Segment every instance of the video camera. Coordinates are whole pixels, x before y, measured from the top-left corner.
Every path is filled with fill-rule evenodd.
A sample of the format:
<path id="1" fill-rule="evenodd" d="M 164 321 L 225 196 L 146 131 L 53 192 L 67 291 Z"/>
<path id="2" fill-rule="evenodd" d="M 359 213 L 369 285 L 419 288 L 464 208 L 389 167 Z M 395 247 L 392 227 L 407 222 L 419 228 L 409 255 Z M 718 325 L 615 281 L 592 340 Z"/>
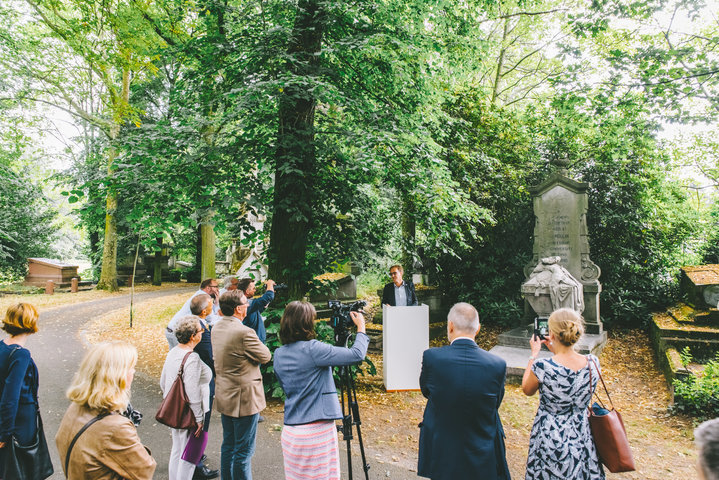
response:
<path id="1" fill-rule="evenodd" d="M 288 285 L 284 283 L 277 283 L 279 284 L 275 284 L 273 288 L 276 291 L 280 291 L 288 289 Z"/>
<path id="2" fill-rule="evenodd" d="M 336 344 L 343 344 L 349 336 L 348 329 L 354 325 L 354 323 L 350 316 L 350 312 L 354 311 L 362 313 L 362 309 L 367 303 L 366 301 L 360 300 L 351 303 L 345 304 L 338 300 L 329 300 L 327 304 L 332 311 L 331 319 L 329 321 L 330 326 L 334 329 Z"/>

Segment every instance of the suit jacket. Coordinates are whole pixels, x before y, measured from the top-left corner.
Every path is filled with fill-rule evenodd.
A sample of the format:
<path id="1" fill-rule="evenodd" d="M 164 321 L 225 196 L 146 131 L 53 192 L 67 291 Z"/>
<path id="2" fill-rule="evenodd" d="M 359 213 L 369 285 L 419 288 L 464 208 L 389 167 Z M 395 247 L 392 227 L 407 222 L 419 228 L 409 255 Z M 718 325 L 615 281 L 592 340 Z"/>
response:
<path id="1" fill-rule="evenodd" d="M 68 480 L 118 480 L 122 479 L 137 480 L 151 480 L 157 464 L 149 452 L 140 441 L 136 428 L 128 418 L 118 414 L 111 414 L 92 425 L 79 437 L 72 450 L 68 470 L 65 474 Z M 65 458 L 70 443 L 79 430 L 100 412 L 79 405 L 73 402 L 65 413 L 55 438 L 63 471 L 65 467 Z"/>
<path id="2" fill-rule="evenodd" d="M 211 329 L 205 319 L 205 323 L 200 322 L 203 327 L 203 331 L 201 341 L 195 346 L 194 350 L 200 357 L 203 362 L 210 367 L 214 380 L 215 372 L 211 339 Z"/>
<path id="3" fill-rule="evenodd" d="M 246 326 L 238 319 L 234 317 L 222 317 L 212 328 L 211 342 L 213 350 L 216 376 L 215 395 L 214 405 L 221 414 L 233 417 L 243 417 L 258 413 L 266 407 L 262 378 L 259 365 L 269 362 L 271 358 L 270 350 L 259 339 L 254 330 Z"/>
<path id="4" fill-rule="evenodd" d="M 395 293 L 395 288 L 394 283 L 390 282 L 384 286 L 382 298 L 382 304 L 388 304 L 391 306 L 396 306 Z M 418 301 L 413 283 L 409 282 L 405 280 L 404 285 L 406 293 L 407 303 L 408 306 L 413 306 L 418 305 Z"/>
<path id="5" fill-rule="evenodd" d="M 456 480 L 480 478 L 484 480 L 509 479 L 510 475 L 505 456 L 504 433 L 498 411 L 503 397 L 506 373 L 506 364 L 504 360 L 479 348 L 473 340 L 459 338 L 450 346 L 429 349 L 424 352 L 420 380 L 420 385 L 423 395 L 428 399 L 420 432 L 418 475 L 438 480 Z"/>
<path id="6" fill-rule="evenodd" d="M 284 421 L 285 425 L 300 425 L 322 420 L 342 419 L 342 413 L 332 372 L 332 366 L 341 366 L 358 364 L 364 359 L 370 339 L 365 333 L 358 333 L 354 345 L 350 348 L 334 346 L 315 340 L 294 342 L 283 346 L 275 351 L 274 371 L 286 396 Z"/>

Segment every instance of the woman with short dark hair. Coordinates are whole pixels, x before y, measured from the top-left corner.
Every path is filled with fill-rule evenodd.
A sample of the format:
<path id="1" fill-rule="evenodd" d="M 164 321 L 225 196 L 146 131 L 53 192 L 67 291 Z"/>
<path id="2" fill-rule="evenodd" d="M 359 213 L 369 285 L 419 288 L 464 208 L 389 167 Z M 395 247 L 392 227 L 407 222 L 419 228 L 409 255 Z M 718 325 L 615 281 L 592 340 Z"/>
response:
<path id="1" fill-rule="evenodd" d="M 354 345 L 350 348 L 333 346 L 316 340 L 314 326 L 316 315 L 314 307 L 308 302 L 293 301 L 286 307 L 280 323 L 280 338 L 283 344 L 274 354 L 274 371 L 286 396 L 284 423 L 281 437 L 286 480 L 313 478 L 320 480 L 340 479 L 338 444 L 335 420 L 343 418 L 332 373 L 332 367 L 358 364 L 364 359 L 369 341 L 365 331 L 364 317 L 358 312 L 350 312 L 351 319 L 357 327 L 357 335 Z"/>
<path id="2" fill-rule="evenodd" d="M 39 315 L 35 307 L 28 303 L 19 303 L 8 308 L 1 328 L 10 335 L 0 342 L 0 452 L 14 437 L 20 445 L 29 445 L 33 443 L 37 429 L 37 414 L 38 370 L 32 358 L 29 350 L 24 347 L 29 336 L 38 331 L 37 322 Z M 5 455 L 0 453 L 0 476 L 4 470 L 3 459 Z"/>

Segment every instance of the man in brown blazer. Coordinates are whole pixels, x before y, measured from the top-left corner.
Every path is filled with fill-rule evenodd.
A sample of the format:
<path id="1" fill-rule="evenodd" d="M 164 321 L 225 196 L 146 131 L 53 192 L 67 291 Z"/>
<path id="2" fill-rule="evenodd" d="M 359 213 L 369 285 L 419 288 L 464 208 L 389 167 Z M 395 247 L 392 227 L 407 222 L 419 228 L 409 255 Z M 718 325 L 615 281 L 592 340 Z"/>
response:
<path id="1" fill-rule="evenodd" d="M 259 365 L 269 362 L 271 355 L 270 351 L 259 339 L 255 331 L 242 323 L 248 309 L 248 300 L 240 290 L 225 292 L 220 298 L 220 307 L 223 316 L 213 327 L 211 337 L 216 376 L 216 384 L 214 404 L 221 415 L 223 430 L 223 441 L 221 449 L 221 480 L 252 480 L 251 458 L 254 453 L 256 433 L 259 413 L 266 406 L 262 380 Z"/>

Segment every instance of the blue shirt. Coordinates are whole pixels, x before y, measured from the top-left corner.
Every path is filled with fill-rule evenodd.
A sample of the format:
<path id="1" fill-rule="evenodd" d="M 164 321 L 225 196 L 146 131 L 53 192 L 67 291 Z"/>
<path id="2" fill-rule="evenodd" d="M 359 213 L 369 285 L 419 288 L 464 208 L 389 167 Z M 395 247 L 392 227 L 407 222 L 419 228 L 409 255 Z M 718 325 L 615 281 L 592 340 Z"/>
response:
<path id="1" fill-rule="evenodd" d="M 394 285 L 395 293 L 395 306 L 408 306 L 407 302 L 407 298 L 405 285 L 404 281 L 400 286 Z"/>

